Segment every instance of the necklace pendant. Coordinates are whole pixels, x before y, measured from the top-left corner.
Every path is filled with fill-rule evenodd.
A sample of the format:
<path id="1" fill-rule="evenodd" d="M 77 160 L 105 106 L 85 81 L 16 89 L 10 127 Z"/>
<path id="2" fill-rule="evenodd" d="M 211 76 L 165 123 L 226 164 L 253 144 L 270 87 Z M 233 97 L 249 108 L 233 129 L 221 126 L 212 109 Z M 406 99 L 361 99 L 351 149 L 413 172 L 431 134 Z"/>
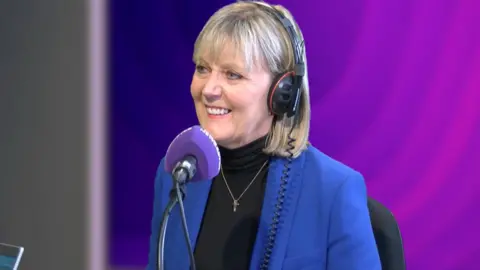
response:
<path id="1" fill-rule="evenodd" d="M 233 212 L 236 212 L 237 208 L 239 205 L 238 201 L 236 200 L 234 200 L 233 203 Z"/>

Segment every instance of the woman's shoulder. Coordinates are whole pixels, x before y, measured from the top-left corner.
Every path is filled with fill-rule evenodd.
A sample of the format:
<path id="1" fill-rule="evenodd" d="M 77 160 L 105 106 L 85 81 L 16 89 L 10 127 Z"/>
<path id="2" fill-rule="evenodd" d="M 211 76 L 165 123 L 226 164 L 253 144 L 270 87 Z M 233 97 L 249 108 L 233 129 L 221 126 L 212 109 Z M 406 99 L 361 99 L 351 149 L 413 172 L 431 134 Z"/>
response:
<path id="1" fill-rule="evenodd" d="M 328 155 L 311 145 L 309 145 L 302 155 L 304 160 L 302 168 L 303 174 L 303 182 L 306 184 L 321 184 L 322 187 L 328 187 L 333 188 L 341 186 L 345 182 L 352 179 L 355 179 L 363 182 L 364 180 L 360 172 L 359 172 L 342 162 Z"/>

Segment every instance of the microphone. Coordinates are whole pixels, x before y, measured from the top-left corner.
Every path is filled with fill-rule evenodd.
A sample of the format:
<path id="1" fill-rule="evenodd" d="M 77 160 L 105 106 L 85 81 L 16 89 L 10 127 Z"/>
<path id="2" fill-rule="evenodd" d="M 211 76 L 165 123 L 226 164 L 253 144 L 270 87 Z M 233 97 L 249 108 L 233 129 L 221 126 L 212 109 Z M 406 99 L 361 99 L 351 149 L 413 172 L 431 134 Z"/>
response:
<path id="1" fill-rule="evenodd" d="M 172 173 L 173 179 L 181 184 L 191 181 L 198 181 L 210 179 L 216 176 L 220 170 L 220 155 L 218 147 L 215 141 L 208 132 L 199 126 L 196 125 L 181 132 L 172 142 L 168 148 L 165 160 L 165 170 Z"/>
<path id="2" fill-rule="evenodd" d="M 157 265 L 159 270 L 164 270 L 164 245 L 167 225 L 170 214 L 177 203 L 179 204 L 183 230 L 186 242 L 190 260 L 191 269 L 196 270 L 192 247 L 187 227 L 183 201 L 185 194 L 185 185 L 190 182 L 194 182 L 211 179 L 218 175 L 220 168 L 220 153 L 217 145 L 215 141 L 207 131 L 197 125 L 180 132 L 171 143 L 167 150 L 164 165 L 165 170 L 172 174 L 173 184 L 170 194 L 170 199 L 164 212 L 160 227 L 160 231 L 158 241 L 158 256 Z"/>

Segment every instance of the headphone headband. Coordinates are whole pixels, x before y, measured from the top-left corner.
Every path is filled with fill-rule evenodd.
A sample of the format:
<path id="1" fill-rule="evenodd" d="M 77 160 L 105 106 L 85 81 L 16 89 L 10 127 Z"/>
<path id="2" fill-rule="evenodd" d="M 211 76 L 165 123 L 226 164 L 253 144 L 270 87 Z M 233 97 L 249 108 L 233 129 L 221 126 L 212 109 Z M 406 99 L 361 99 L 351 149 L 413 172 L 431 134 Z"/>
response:
<path id="1" fill-rule="evenodd" d="M 294 59 L 295 63 L 294 71 L 296 76 L 304 76 L 305 70 L 304 66 L 303 53 L 304 42 L 300 40 L 294 25 L 290 19 L 285 16 L 273 6 L 267 3 L 263 2 L 253 2 L 268 13 L 273 15 L 281 24 L 285 30 L 288 34 L 293 50 Z"/>

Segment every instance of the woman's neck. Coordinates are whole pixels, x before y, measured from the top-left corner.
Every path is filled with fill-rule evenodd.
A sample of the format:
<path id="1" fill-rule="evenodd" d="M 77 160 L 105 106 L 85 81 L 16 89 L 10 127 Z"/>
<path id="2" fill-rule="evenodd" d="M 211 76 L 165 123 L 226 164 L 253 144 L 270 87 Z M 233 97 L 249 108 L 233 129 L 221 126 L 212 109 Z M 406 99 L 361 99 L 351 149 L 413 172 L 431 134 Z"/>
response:
<path id="1" fill-rule="evenodd" d="M 219 147 L 221 155 L 222 163 L 222 169 L 225 171 L 252 170 L 257 170 L 269 159 L 269 155 L 265 154 L 263 151 L 266 145 L 267 140 L 267 136 L 264 136 L 245 145 L 234 149 L 228 149 L 224 147 Z"/>

